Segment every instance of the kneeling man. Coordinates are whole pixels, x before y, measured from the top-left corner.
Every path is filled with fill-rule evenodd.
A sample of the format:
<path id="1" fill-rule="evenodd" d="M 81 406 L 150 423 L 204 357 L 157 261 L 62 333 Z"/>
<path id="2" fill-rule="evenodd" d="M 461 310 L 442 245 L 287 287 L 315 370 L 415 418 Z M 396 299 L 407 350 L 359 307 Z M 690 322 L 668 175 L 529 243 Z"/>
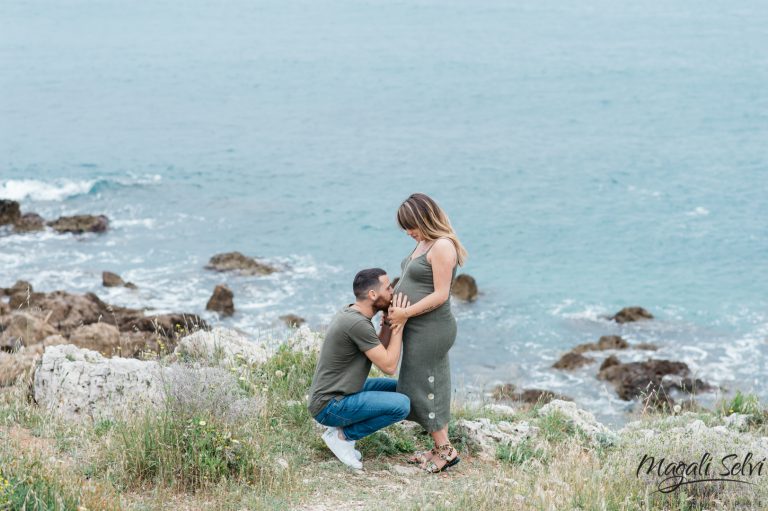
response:
<path id="1" fill-rule="evenodd" d="M 374 268 L 358 272 L 352 285 L 357 302 L 343 307 L 333 318 L 327 330 L 309 393 L 309 412 L 319 423 L 328 427 L 322 438 L 339 460 L 352 468 L 362 469 L 361 455 L 354 447 L 355 441 L 389 425 L 403 420 L 410 413 L 410 399 L 403 394 L 395 392 L 397 380 L 389 378 L 367 378 L 372 362 L 386 374 L 395 374 L 401 353 L 403 324 L 390 329 L 385 318 L 378 336 L 370 318 L 380 311 L 387 311 L 390 305 L 408 307 L 407 298 L 399 294 L 393 301 L 393 289 L 384 269 Z"/>

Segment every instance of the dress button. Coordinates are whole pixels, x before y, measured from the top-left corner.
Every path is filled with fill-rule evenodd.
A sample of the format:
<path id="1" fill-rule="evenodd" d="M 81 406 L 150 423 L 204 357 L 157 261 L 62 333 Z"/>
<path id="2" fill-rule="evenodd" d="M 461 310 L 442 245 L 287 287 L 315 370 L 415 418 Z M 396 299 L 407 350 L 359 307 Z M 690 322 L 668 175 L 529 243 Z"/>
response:
<path id="1" fill-rule="evenodd" d="M 428 416 L 430 419 L 434 419 L 435 418 L 435 414 L 434 412 L 430 412 Z"/>
<path id="2" fill-rule="evenodd" d="M 434 376 L 429 376 L 428 379 L 429 382 L 432 383 L 434 382 Z"/>
<path id="3" fill-rule="evenodd" d="M 429 395 L 427 396 L 429 400 L 433 400 L 434 398 L 434 394 L 430 393 L 431 394 L 427 394 Z"/>

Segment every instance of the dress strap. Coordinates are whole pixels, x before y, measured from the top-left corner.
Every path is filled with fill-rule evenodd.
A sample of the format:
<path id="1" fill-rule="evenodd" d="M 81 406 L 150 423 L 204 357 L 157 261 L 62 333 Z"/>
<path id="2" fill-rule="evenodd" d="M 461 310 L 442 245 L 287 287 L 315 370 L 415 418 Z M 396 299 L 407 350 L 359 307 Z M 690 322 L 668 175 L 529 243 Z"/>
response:
<path id="1" fill-rule="evenodd" d="M 429 253 L 434 246 L 438 240 L 443 239 L 448 239 L 450 238 L 441 237 L 436 239 L 425 253 L 425 254 Z"/>

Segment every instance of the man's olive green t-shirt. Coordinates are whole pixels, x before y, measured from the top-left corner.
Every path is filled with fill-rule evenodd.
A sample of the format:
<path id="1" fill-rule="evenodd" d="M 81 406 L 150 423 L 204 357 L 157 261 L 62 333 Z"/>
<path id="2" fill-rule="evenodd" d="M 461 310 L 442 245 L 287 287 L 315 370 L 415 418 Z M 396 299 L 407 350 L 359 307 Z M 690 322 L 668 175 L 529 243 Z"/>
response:
<path id="1" fill-rule="evenodd" d="M 360 392 L 370 371 L 371 362 L 364 353 L 381 344 L 371 320 L 350 305 L 346 306 L 335 315 L 327 330 L 309 393 L 309 411 L 314 418 L 332 399 Z"/>

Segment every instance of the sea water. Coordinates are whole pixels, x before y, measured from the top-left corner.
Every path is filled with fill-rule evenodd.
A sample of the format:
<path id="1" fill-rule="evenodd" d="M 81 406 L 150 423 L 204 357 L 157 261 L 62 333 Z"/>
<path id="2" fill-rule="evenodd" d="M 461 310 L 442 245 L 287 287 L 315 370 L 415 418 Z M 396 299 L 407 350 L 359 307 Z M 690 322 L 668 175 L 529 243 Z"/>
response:
<path id="1" fill-rule="evenodd" d="M 482 293 L 474 304 L 453 302 L 459 332 L 452 356 L 454 387 L 481 395 L 500 382 L 564 392 L 608 422 L 621 422 L 631 406 L 595 377 L 599 363 L 568 373 L 550 367 L 570 347 L 611 333 L 660 346 L 651 356 L 686 361 L 696 376 L 724 387 L 723 396 L 739 388 L 768 400 L 768 205 L 768 6 L 765 2 L 561 1 L 215 1 L 4 0 L 0 16 L 0 194 L 49 219 L 72 214 L 107 214 L 112 226 L 106 235 L 4 234 L 0 239 L 0 286 L 25 278 L 38 290 L 93 291 L 111 304 L 200 313 L 209 321 L 260 335 L 278 328 L 280 314 L 297 313 L 321 330 L 336 309 L 352 301 L 351 282 L 357 270 L 378 265 L 395 276 L 414 243 L 395 224 L 396 207 L 412 192 L 427 192 L 443 206 L 470 255 L 462 271 L 475 277 Z M 287 268 L 266 278 L 219 274 L 203 269 L 211 255 L 236 250 Z M 205 303 L 218 282 L 234 290 L 236 315 L 225 320 L 205 311 Z M 656 320 L 620 326 L 603 318 L 628 305 L 643 305 Z M 101 287 L 101 271 L 115 271 L 140 289 Z M 646 359 L 649 352 L 617 352 L 623 361 Z"/>

